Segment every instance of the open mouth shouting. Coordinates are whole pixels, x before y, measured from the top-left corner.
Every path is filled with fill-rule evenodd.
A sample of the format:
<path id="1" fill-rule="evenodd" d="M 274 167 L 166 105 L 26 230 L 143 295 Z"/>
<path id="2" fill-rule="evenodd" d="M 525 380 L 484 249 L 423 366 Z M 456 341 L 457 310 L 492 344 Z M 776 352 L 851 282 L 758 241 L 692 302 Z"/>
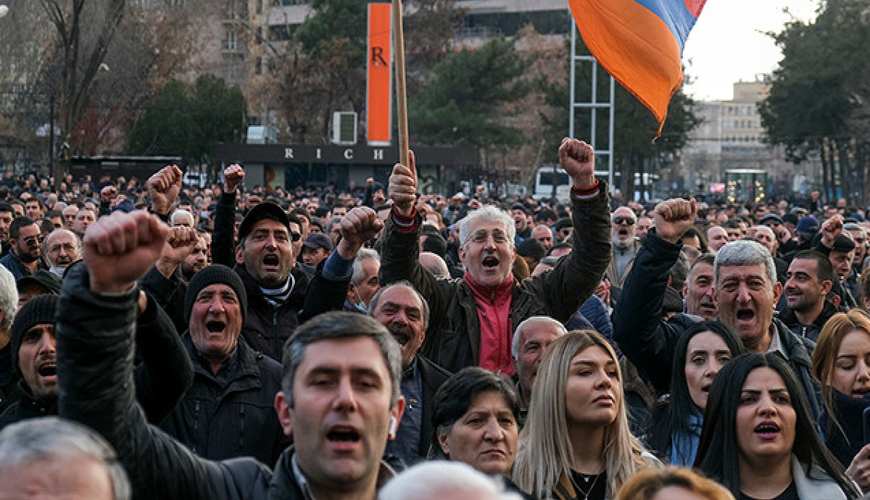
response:
<path id="1" fill-rule="evenodd" d="M 343 451 L 345 452 L 354 450 L 360 444 L 362 436 L 360 432 L 352 426 L 346 425 L 337 425 L 330 428 L 326 435 L 327 440 L 333 449 L 337 451 Z"/>
<path id="2" fill-rule="evenodd" d="M 264 256 L 262 261 L 264 270 L 271 271 L 276 271 L 280 266 L 280 259 L 278 255 L 274 254 L 268 254 Z"/>
<path id="3" fill-rule="evenodd" d="M 214 334 L 223 332 L 226 327 L 226 323 L 222 321 L 216 320 L 211 320 L 206 322 L 206 328 L 208 332 Z"/>
<path id="4" fill-rule="evenodd" d="M 46 379 L 56 378 L 57 372 L 56 360 L 52 359 L 41 362 L 37 365 L 37 373 L 41 378 Z"/>
<path id="5" fill-rule="evenodd" d="M 740 322 L 748 322 L 752 321 L 755 317 L 755 312 L 752 308 L 738 308 L 736 311 L 736 319 Z"/>
<path id="6" fill-rule="evenodd" d="M 484 269 L 493 269 L 498 267 L 500 263 L 499 259 L 494 256 L 486 256 L 482 261 L 482 265 Z"/>
<path id="7" fill-rule="evenodd" d="M 771 440 L 776 438 L 780 435 L 781 429 L 779 425 L 773 422 L 765 421 L 755 427 L 754 431 L 757 436 L 763 440 Z"/>

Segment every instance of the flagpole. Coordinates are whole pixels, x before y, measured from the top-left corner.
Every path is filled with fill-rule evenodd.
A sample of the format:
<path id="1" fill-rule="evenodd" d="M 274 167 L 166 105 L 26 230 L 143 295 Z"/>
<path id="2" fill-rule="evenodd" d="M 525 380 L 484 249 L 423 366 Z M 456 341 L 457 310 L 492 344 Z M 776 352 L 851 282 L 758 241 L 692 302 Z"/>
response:
<path id="1" fill-rule="evenodd" d="M 392 14 L 394 38 L 394 45 L 396 80 L 397 120 L 399 155 L 400 163 L 410 167 L 409 152 L 407 105 L 403 29 L 402 22 L 402 0 L 392 0 Z"/>

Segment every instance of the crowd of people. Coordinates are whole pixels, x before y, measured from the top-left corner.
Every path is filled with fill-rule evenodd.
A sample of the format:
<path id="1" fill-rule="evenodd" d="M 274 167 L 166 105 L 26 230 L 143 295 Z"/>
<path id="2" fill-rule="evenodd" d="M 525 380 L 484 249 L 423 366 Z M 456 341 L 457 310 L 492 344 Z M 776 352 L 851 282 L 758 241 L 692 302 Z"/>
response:
<path id="1" fill-rule="evenodd" d="M 570 204 L 490 199 L 484 189 L 448 197 L 419 193 L 414 159 L 394 167 L 386 188 L 370 179 L 361 188 L 275 191 L 246 185 L 243 166 L 226 167 L 222 182 L 209 188 L 184 187 L 180 168 L 168 165 L 141 184 L 135 179 L 20 181 L 7 177 L 0 186 L 0 499 L 33 492 L 105 499 L 549 499 L 616 500 L 711 499 L 857 499 L 870 489 L 870 438 L 865 411 L 870 405 L 870 286 L 866 213 L 843 202 L 825 205 L 815 196 L 804 206 L 778 200 L 745 204 L 672 198 L 652 207 L 611 201 L 606 183 L 594 177 L 594 151 L 583 141 L 565 138 L 559 149 L 560 164 L 572 181 Z"/>

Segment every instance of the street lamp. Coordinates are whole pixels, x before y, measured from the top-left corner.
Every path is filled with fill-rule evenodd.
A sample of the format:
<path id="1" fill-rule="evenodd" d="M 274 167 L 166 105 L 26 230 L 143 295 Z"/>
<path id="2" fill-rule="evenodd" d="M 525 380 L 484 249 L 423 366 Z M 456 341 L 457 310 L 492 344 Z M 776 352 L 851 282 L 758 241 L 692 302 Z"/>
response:
<path id="1" fill-rule="evenodd" d="M 9 11 L 9 10 L 8 6 L 4 5 L 0 5 L 0 18 L 1 18 L 7 15 Z"/>

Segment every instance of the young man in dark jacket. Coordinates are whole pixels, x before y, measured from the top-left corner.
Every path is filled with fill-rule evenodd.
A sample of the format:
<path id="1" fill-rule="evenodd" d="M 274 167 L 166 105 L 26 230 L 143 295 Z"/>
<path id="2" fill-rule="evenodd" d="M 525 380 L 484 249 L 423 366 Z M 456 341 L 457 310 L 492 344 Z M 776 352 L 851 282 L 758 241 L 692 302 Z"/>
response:
<path id="1" fill-rule="evenodd" d="M 133 483 L 134 498 L 159 498 L 163 500 L 318 499 L 348 497 L 375 500 L 377 487 L 392 475 L 381 460 L 387 440 L 394 437 L 405 406 L 399 392 L 401 358 L 398 345 L 388 331 L 376 321 L 363 315 L 339 312 L 320 315 L 299 328 L 287 344 L 284 357 L 282 390 L 274 402 L 285 435 L 293 434 L 295 443 L 282 454 L 274 470 L 250 458 L 217 463 L 196 456 L 176 441 L 146 424 L 132 394 L 130 359 L 138 293 L 136 281 L 154 265 L 166 238 L 167 226 L 144 212 L 116 213 L 90 227 L 84 241 L 84 265 L 74 268 L 64 284 L 58 324 L 60 400 L 61 415 L 92 427 L 114 446 Z"/>

